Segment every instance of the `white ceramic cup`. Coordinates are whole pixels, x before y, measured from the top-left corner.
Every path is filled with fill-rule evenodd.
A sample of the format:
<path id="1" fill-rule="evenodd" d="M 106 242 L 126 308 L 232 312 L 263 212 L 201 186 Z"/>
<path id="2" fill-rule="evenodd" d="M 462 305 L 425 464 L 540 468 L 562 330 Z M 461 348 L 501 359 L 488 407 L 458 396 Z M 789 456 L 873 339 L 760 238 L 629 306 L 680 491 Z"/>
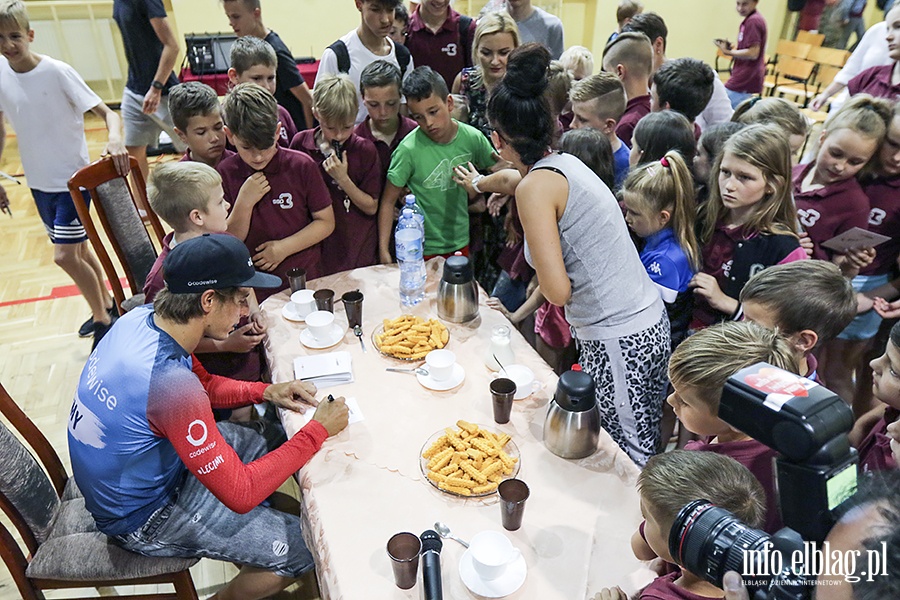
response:
<path id="1" fill-rule="evenodd" d="M 430 377 L 437 382 L 444 381 L 450 378 L 453 372 L 453 367 L 456 361 L 455 354 L 451 351 L 443 349 L 435 350 L 428 353 L 425 358 Z"/>
<path id="2" fill-rule="evenodd" d="M 307 289 L 303 289 L 292 293 L 290 298 L 295 312 L 299 317 L 304 318 L 312 312 L 316 310 L 316 306 L 314 298 L 315 290 Z"/>
<path id="3" fill-rule="evenodd" d="M 520 400 L 525 398 L 532 394 L 535 390 L 535 379 L 533 371 L 524 365 L 516 364 L 506 366 L 494 375 L 496 377 L 506 377 L 514 381 L 517 389 L 513 400 Z"/>
<path id="4" fill-rule="evenodd" d="M 329 311 L 317 310 L 309 313 L 306 317 L 306 324 L 315 339 L 320 342 L 325 342 L 330 341 L 330 335 L 332 331 L 334 322 L 334 314 Z"/>
<path id="5" fill-rule="evenodd" d="M 509 565 L 519 558 L 521 552 L 514 547 L 506 535 L 496 531 L 483 531 L 474 536 L 470 542 L 469 551 L 471 555 L 475 571 L 482 580 L 488 581 L 496 579 L 501 576 Z"/>

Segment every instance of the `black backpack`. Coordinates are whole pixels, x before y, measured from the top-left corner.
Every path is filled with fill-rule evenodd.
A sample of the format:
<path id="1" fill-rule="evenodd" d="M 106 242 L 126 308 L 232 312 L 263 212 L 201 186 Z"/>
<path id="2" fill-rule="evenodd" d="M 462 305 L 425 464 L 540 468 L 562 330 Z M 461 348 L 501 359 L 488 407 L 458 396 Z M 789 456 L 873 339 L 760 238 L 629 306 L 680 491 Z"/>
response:
<path id="1" fill-rule="evenodd" d="M 351 63 L 348 50 L 345 43 L 339 39 L 327 47 L 332 50 L 336 56 L 337 60 L 338 71 L 345 74 L 350 72 Z M 405 74 L 411 59 L 411 55 L 408 49 L 405 45 L 394 43 L 395 53 L 400 68 L 401 80 Z"/>

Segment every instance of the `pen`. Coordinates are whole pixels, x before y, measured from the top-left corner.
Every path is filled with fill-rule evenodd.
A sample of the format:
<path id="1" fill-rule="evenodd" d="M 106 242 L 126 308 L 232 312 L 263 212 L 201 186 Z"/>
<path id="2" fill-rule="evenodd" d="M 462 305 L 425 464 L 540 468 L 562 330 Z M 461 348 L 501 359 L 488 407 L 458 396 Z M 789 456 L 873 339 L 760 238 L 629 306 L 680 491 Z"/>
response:
<path id="1" fill-rule="evenodd" d="M 329 394 L 326 399 L 327 399 L 328 402 L 332 402 L 335 400 L 333 396 L 334 395 Z"/>

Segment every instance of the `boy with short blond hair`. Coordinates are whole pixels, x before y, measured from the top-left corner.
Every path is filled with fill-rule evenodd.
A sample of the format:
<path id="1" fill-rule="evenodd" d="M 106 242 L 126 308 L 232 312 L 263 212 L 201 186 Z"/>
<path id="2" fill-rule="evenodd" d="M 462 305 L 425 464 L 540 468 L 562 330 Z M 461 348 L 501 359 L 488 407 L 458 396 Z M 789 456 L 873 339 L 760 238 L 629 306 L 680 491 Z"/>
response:
<path id="1" fill-rule="evenodd" d="M 111 155 L 119 174 L 126 175 L 130 172 L 129 158 L 122 141 L 120 117 L 104 104 L 72 67 L 51 57 L 37 54 L 29 48 L 34 37 L 24 3 L 18 0 L 0 1 L 0 30 L 5 58 L 0 65 L 0 157 L 3 151 L 6 135 L 3 117 L 8 119 L 16 132 L 22 165 L 37 208 L 54 249 L 54 260 L 74 282 L 90 307 L 92 317 L 80 327 L 79 333 L 84 337 L 93 335 L 94 347 L 109 329 L 118 313 L 104 284 L 105 277 L 98 261 L 87 245 L 87 236 L 68 189 L 68 180 L 77 171 L 90 162 L 84 130 L 84 113 L 90 111 L 104 120 L 109 134 L 105 153 Z M 11 213 L 5 188 L 0 187 L 0 210 Z M 90 200 L 84 192 L 85 202 Z"/>
<path id="2" fill-rule="evenodd" d="M 170 250 L 180 243 L 205 234 L 225 233 L 229 204 L 224 197 L 221 177 L 215 169 L 200 161 L 181 161 L 159 165 L 152 172 L 147 185 L 148 200 L 152 209 L 174 230 L 163 238 L 161 251 L 148 275 L 143 288 L 146 304 L 152 303 L 157 293 L 165 287 L 163 263 Z M 260 381 L 265 363 L 260 345 L 266 334 L 266 324 L 259 316 L 258 306 L 254 297 L 251 301 L 251 317 L 243 319 L 225 340 L 203 339 L 197 349 L 200 362 L 211 373 L 246 381 Z M 249 411 L 234 412 L 242 418 L 249 416 Z"/>
<path id="3" fill-rule="evenodd" d="M 839 268 L 829 261 L 798 261 L 767 268 L 753 276 L 742 289 L 740 295 L 741 309 L 744 319 L 771 329 L 776 329 L 787 338 L 796 353 L 801 375 L 817 381 L 816 360 L 812 353 L 813 349 L 834 338 L 853 320 L 857 311 L 857 296 L 849 280 L 843 276 Z"/>
<path id="4" fill-rule="evenodd" d="M 172 87 L 169 92 L 168 103 L 169 111 L 172 117 L 177 135 L 188 147 L 180 161 L 198 161 L 214 168 L 220 160 L 235 153 L 226 148 L 226 138 L 220 104 L 216 92 L 208 85 L 198 82 L 186 82 Z"/>
<path id="5" fill-rule="evenodd" d="M 466 190 L 453 181 L 453 169 L 458 166 L 473 163 L 477 169 L 487 169 L 495 165 L 498 159 L 486 137 L 478 129 L 452 119 L 453 100 L 443 78 L 429 67 L 419 67 L 404 81 L 402 91 L 406 97 L 411 116 L 420 126 L 401 142 L 393 154 L 378 214 L 379 256 L 382 263 L 391 263 L 389 244 L 395 206 L 403 189 L 407 187 L 415 196 L 424 216 L 424 253 L 426 257 L 447 256 L 459 251 L 468 256 L 469 232 L 469 203 L 480 195 L 468 196 Z"/>
<path id="6" fill-rule="evenodd" d="M 233 86 L 242 83 L 254 83 L 265 89 L 274 96 L 277 89 L 277 58 L 276 53 L 272 46 L 262 39 L 252 36 L 244 36 L 235 41 L 230 53 L 231 66 L 227 73 L 230 82 Z M 288 110 L 279 104 L 278 109 L 278 114 L 281 125 L 278 143 L 281 147 L 289 147 L 291 141 L 298 130 Z"/>
<path id="7" fill-rule="evenodd" d="M 733 428 L 717 416 L 721 394 L 728 378 L 741 369 L 760 362 L 764 362 L 793 373 L 799 372 L 797 357 L 790 343 L 777 332 L 748 321 L 721 323 L 698 332 L 684 340 L 673 353 L 669 363 L 669 377 L 674 391 L 667 400 L 684 427 L 707 441 L 688 442 L 685 449 L 717 452 L 732 457 L 751 470 L 766 490 L 768 507 L 765 530 L 771 533 L 781 528 L 772 464 L 775 452 L 761 443 Z"/>
<path id="8" fill-rule="evenodd" d="M 382 187 L 382 168 L 374 143 L 353 133 L 358 106 L 357 90 L 347 75 L 339 74 L 323 78 L 314 89 L 314 114 L 320 125 L 315 128 L 298 133 L 292 140 L 291 147 L 308 155 L 318 164 L 329 191 L 335 216 L 335 231 L 322 242 L 322 276 L 377 263 L 378 236 L 377 223 L 378 200 Z"/>
<path id="9" fill-rule="evenodd" d="M 379 155 L 382 173 L 382 188 L 384 187 L 393 152 L 402 140 L 418 126 L 414 120 L 400 114 L 401 100 L 401 75 L 397 66 L 387 61 L 377 60 L 366 66 L 360 76 L 359 90 L 368 114 L 363 122 L 358 125 L 354 131 L 356 135 L 373 142 Z"/>
<path id="10" fill-rule="evenodd" d="M 234 32 L 238 37 L 251 36 L 264 40 L 274 49 L 277 57 L 277 79 L 274 94 L 279 105 L 287 109 L 296 128 L 305 129 L 313 125 L 311 91 L 300 73 L 293 55 L 275 31 L 266 27 L 262 21 L 260 0 L 222 0 L 226 15 Z"/>
<path id="11" fill-rule="evenodd" d="M 600 72 L 575 83 L 568 94 L 572 104 L 573 119 L 570 128 L 575 129 L 587 127 L 599 130 L 609 139 L 613 152 L 615 168 L 615 189 L 619 188 L 627 175 L 629 167 L 629 147 L 616 135 L 616 127 L 626 108 L 626 97 L 623 84 L 615 75 L 607 72 Z"/>
<path id="12" fill-rule="evenodd" d="M 639 120 L 651 112 L 648 82 L 652 74 L 653 58 L 653 49 L 649 38 L 641 32 L 626 32 L 620 34 L 606 46 L 601 62 L 604 71 L 615 74 L 622 82 L 627 100 L 626 109 L 616 125 L 616 134 L 630 149 L 634 130 Z"/>
<path id="13" fill-rule="evenodd" d="M 321 261 L 320 242 L 331 234 L 334 228 L 334 215 L 329 194 L 315 163 L 306 154 L 277 146 L 279 127 L 277 104 L 273 96 L 255 84 L 241 83 L 226 96 L 224 107 L 227 135 L 236 148 L 238 154 L 219 163 L 217 169 L 221 175 L 226 199 L 233 204 L 228 221 L 228 232 L 243 240 L 250 252 L 256 268 L 280 276 L 283 288 L 288 287 L 286 272 L 293 268 L 304 268 L 310 280 L 320 275 Z M 257 295 L 267 297 L 274 292 L 261 290 Z"/>

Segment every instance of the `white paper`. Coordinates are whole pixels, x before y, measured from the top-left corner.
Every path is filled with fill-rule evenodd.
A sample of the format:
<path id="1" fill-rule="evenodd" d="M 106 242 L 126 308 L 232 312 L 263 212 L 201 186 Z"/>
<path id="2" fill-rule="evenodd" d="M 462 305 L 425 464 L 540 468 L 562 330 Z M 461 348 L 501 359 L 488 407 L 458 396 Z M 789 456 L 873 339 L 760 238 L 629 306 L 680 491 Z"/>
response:
<path id="1" fill-rule="evenodd" d="M 822 243 L 821 246 L 835 251 L 839 253 L 845 253 L 850 250 L 874 247 L 892 239 L 883 235 L 865 230 L 858 227 L 855 227 L 846 231 L 841 234 Z"/>
<path id="2" fill-rule="evenodd" d="M 355 397 L 348 397 L 344 399 L 349 410 L 348 419 L 348 425 L 365 420 Z M 312 419 L 316 409 L 310 406 L 303 414 L 299 415 L 299 420 L 301 428 L 307 424 Z M 327 399 L 323 398 L 319 402 L 327 402 Z"/>
<path id="3" fill-rule="evenodd" d="M 296 357 L 293 362 L 295 378 L 314 383 L 319 390 L 336 385 L 353 382 L 351 354 L 345 350 L 323 354 Z"/>

